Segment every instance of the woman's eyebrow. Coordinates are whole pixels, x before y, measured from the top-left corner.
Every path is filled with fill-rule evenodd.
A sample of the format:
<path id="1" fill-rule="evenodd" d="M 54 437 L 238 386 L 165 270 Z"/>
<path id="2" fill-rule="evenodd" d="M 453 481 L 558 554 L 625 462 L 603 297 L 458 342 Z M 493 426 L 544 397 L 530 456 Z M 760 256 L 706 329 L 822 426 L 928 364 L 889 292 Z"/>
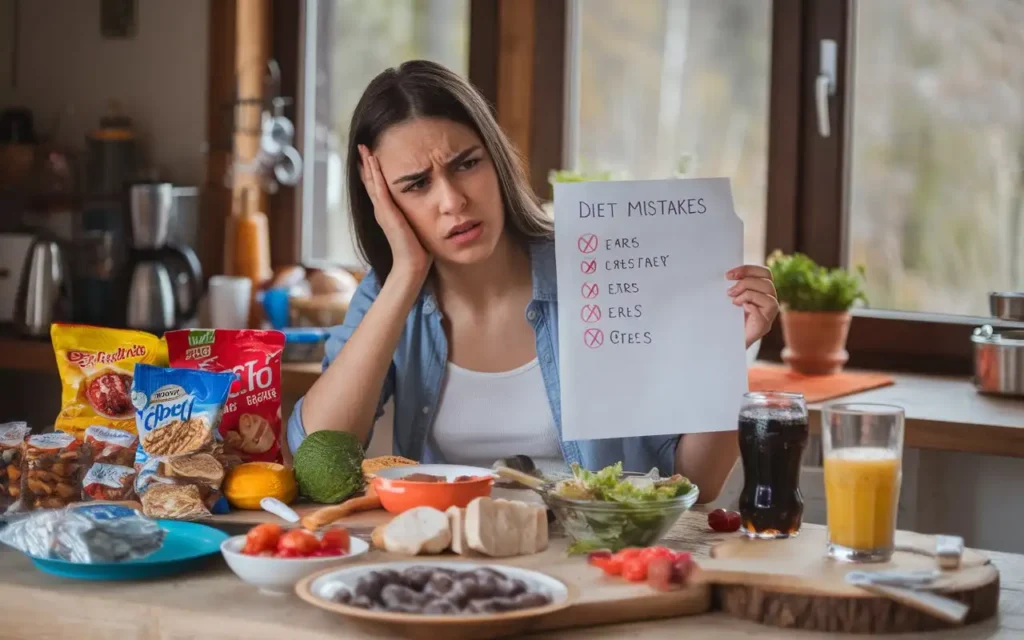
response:
<path id="1" fill-rule="evenodd" d="M 431 169 L 429 168 L 420 171 L 402 176 L 394 180 L 391 184 L 396 185 L 403 183 L 414 183 L 430 175 Z M 478 145 L 474 145 L 456 154 L 453 158 L 446 162 L 446 166 L 450 168 L 457 166 L 466 160 L 469 156 L 481 147 Z"/>

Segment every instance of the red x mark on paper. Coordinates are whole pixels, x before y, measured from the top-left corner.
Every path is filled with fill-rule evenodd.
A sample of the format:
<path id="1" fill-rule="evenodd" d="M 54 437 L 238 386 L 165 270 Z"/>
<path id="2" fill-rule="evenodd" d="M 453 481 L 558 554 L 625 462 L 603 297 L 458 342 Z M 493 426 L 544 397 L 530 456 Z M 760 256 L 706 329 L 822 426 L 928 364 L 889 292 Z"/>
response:
<path id="1" fill-rule="evenodd" d="M 592 299 L 597 297 L 599 292 L 599 286 L 595 283 L 584 283 L 581 288 L 581 292 L 584 298 Z"/>
<path id="2" fill-rule="evenodd" d="M 592 274 L 596 272 L 597 266 L 596 260 L 585 260 L 581 262 L 581 269 L 582 273 L 587 274 Z"/>
<path id="3" fill-rule="evenodd" d="M 603 343 L 604 337 L 603 332 L 599 329 L 593 328 L 585 329 L 584 336 L 584 341 L 587 347 L 592 348 L 599 348 Z"/>
<path id="4" fill-rule="evenodd" d="M 600 308 L 597 304 L 591 305 L 583 305 L 581 312 L 581 318 L 584 322 L 591 323 L 599 321 L 601 318 L 601 313 Z"/>
<path id="5" fill-rule="evenodd" d="M 598 239 L 596 235 L 592 234 L 582 234 L 578 240 L 578 248 L 583 253 L 592 253 L 598 248 Z"/>

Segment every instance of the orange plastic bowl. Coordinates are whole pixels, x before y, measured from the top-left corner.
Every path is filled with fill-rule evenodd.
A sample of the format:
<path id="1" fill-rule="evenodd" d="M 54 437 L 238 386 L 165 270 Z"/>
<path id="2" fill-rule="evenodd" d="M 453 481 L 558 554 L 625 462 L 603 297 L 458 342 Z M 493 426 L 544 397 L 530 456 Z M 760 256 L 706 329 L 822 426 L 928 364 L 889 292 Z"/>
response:
<path id="1" fill-rule="evenodd" d="M 398 514 L 414 507 L 427 506 L 443 511 L 452 506 L 465 507 L 476 497 L 490 496 L 495 476 L 491 470 L 479 467 L 443 464 L 424 464 L 387 468 L 377 472 L 371 482 L 381 501 L 382 506 L 390 513 Z M 424 474 L 446 477 L 448 482 L 434 482 L 403 479 L 414 474 Z M 452 481 L 458 476 L 474 476 L 475 479 L 456 482 Z"/>

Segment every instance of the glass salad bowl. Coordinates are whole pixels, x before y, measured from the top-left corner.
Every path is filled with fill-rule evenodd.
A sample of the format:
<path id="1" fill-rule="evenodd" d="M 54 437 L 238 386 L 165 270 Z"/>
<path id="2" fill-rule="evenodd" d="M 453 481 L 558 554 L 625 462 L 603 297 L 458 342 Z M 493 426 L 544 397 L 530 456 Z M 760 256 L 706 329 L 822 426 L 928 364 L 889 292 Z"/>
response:
<path id="1" fill-rule="evenodd" d="M 615 551 L 628 547 L 642 547 L 654 545 L 670 530 L 684 512 L 693 507 L 699 495 L 699 488 L 680 476 L 659 480 L 655 471 L 649 474 L 625 473 L 621 472 L 621 463 L 595 473 L 573 467 L 573 477 L 553 482 L 544 494 L 544 501 L 573 542 L 570 548 L 570 553 L 583 553 L 600 549 Z"/>

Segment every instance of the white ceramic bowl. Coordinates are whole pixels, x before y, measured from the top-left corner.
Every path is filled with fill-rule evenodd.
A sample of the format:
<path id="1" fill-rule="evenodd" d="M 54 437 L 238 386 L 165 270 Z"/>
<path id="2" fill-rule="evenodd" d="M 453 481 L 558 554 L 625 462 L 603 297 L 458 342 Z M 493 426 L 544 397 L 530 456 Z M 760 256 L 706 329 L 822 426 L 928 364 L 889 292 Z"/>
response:
<path id="1" fill-rule="evenodd" d="M 304 558 L 277 558 L 246 555 L 241 552 L 245 544 L 245 535 L 238 535 L 227 539 L 221 545 L 221 552 L 230 568 L 242 581 L 257 587 L 262 593 L 270 595 L 284 595 L 292 593 L 297 582 L 306 576 L 323 569 L 346 562 L 357 556 L 364 554 L 370 549 L 368 543 L 353 536 L 350 540 L 350 553 L 339 556 Z"/>

